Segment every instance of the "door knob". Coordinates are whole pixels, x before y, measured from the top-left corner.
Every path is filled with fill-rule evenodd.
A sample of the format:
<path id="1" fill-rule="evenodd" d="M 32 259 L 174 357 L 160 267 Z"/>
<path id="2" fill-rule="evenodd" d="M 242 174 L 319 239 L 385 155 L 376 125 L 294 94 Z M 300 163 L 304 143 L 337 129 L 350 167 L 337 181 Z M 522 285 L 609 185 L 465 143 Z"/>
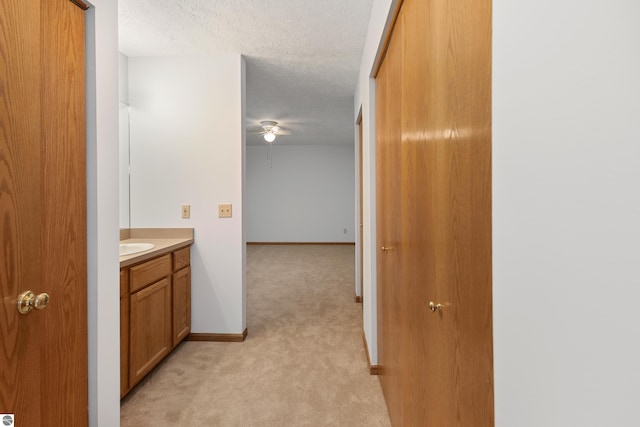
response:
<path id="1" fill-rule="evenodd" d="M 381 249 L 382 252 L 387 252 L 392 249 L 392 247 L 388 247 L 382 246 Z"/>
<path id="2" fill-rule="evenodd" d="M 33 308 L 34 303 L 35 299 L 35 294 L 29 290 L 22 293 L 18 296 L 17 305 L 18 312 L 21 314 L 26 314 L 30 312 Z"/>
<path id="3" fill-rule="evenodd" d="M 36 296 L 32 291 L 29 290 L 22 293 L 18 296 L 17 304 L 17 308 L 20 314 L 27 314 L 34 308 L 38 310 L 42 310 L 48 306 L 50 300 L 50 296 L 46 293 L 42 293 Z"/>
<path id="4" fill-rule="evenodd" d="M 50 298 L 49 294 L 45 293 L 41 293 L 35 297 L 34 308 L 38 310 L 40 310 L 44 309 L 48 306 L 50 299 Z"/>
<path id="5" fill-rule="evenodd" d="M 428 306 L 431 312 L 441 311 L 442 309 L 442 305 L 438 303 L 439 304 L 437 304 L 432 301 L 431 300 L 428 304 Z"/>

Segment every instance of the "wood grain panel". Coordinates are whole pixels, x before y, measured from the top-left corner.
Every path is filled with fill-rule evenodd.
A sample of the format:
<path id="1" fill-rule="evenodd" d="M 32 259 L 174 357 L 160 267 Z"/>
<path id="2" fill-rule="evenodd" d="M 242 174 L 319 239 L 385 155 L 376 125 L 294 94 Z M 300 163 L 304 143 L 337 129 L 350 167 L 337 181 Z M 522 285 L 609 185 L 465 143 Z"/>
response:
<path id="1" fill-rule="evenodd" d="M 401 409 L 403 400 L 403 388 L 402 368 L 406 355 L 404 349 L 405 336 L 398 332 L 407 331 L 404 323 L 403 308 L 406 303 L 406 290 L 403 285 L 401 263 L 404 248 L 400 247 L 402 226 L 400 218 L 401 212 L 400 176 L 398 172 L 400 165 L 399 151 L 401 119 L 401 102 L 400 91 L 402 83 L 402 27 L 395 28 L 385 60 L 380 69 L 376 95 L 377 103 L 376 109 L 377 131 L 376 155 L 377 169 L 377 202 L 378 312 L 378 332 L 379 345 L 378 350 L 380 379 L 393 425 L 404 425 L 404 414 Z"/>
<path id="2" fill-rule="evenodd" d="M 451 364 L 451 341 L 446 338 L 447 331 L 441 324 L 442 317 L 429 311 L 427 307 L 428 301 L 440 302 L 438 298 L 436 274 L 443 272 L 438 269 L 438 247 L 443 248 L 447 243 L 439 233 L 449 217 L 437 217 L 438 197 L 447 194 L 438 194 L 437 171 L 447 169 L 440 166 L 441 159 L 439 150 L 429 133 L 434 125 L 431 118 L 443 115 L 442 106 L 436 103 L 437 95 L 431 85 L 436 76 L 432 75 L 429 66 L 440 51 L 431 52 L 426 28 L 431 17 L 425 3 L 406 1 L 397 23 L 407 29 L 410 39 L 404 44 L 405 58 L 403 69 L 402 107 L 403 113 L 402 131 L 404 136 L 401 149 L 404 162 L 401 170 L 404 192 L 414 196 L 405 198 L 402 222 L 407 224 L 403 238 L 409 246 L 404 262 L 407 285 L 414 298 L 405 308 L 408 319 L 406 334 L 407 338 L 407 356 L 404 374 L 404 389 L 407 396 L 403 409 L 408 423 L 418 423 L 426 426 L 453 425 L 451 420 L 452 410 L 449 391 L 453 382 Z M 419 266 L 411 265 L 417 260 L 421 262 Z"/>
<path id="3" fill-rule="evenodd" d="M 128 294 L 126 296 L 120 299 L 120 385 L 121 383 L 120 392 L 120 398 L 124 397 L 130 389 L 129 384 L 129 355 L 130 351 L 129 344 L 129 315 L 130 317 L 129 309 L 130 303 Z"/>
<path id="4" fill-rule="evenodd" d="M 129 268 L 130 290 L 132 293 L 164 277 L 172 275 L 172 261 L 171 254 L 168 254 L 143 263 Z"/>
<path id="5" fill-rule="evenodd" d="M 0 410 L 15 413 L 23 425 L 41 425 L 41 413 L 32 409 L 40 407 L 41 395 L 38 390 L 39 372 L 32 367 L 41 365 L 38 339 L 43 319 L 19 315 L 15 303 L 18 294 L 29 289 L 41 280 L 41 266 L 39 261 L 42 253 L 40 242 L 43 227 L 40 220 L 41 202 L 41 106 L 39 101 L 42 90 L 40 75 L 42 64 L 40 52 L 41 32 L 39 25 L 41 18 L 39 2 L 1 1 L 0 6 L 0 20 L 2 28 L 0 35 L 0 225 L 0 295 L 2 302 L 0 309 L 0 363 L 2 370 L 0 377 Z"/>
<path id="6" fill-rule="evenodd" d="M 129 293 L 129 270 L 127 269 L 123 269 L 121 270 L 120 271 L 120 297 L 123 298 L 123 297 L 128 295 Z"/>
<path id="7" fill-rule="evenodd" d="M 379 253 L 379 348 L 383 388 L 393 425 L 449 426 L 494 426 L 491 286 L 491 1 L 454 0 L 447 2 L 405 0 L 399 13 L 377 79 L 377 133 L 378 179 L 385 181 L 378 186 L 378 224 L 379 246 L 393 246 L 398 258 L 393 258 L 394 250 Z M 445 306 L 440 313 L 431 313 L 426 306 L 430 300 Z M 390 276 L 395 268 L 400 288 L 395 290 Z M 399 189 L 388 182 L 395 173 L 400 177 Z M 398 201 L 385 191 L 401 195 Z"/>
<path id="8" fill-rule="evenodd" d="M 38 291 L 51 294 L 50 306 L 42 312 L 48 325 L 54 328 L 50 333 L 41 335 L 49 342 L 45 345 L 41 365 L 41 391 L 45 397 L 42 401 L 43 424 L 51 425 L 83 426 L 88 423 L 87 289 L 86 246 L 86 157 L 85 68 L 84 49 L 85 35 L 84 12 L 66 0 L 43 1 L 41 19 L 43 42 L 40 50 L 42 57 L 41 77 L 43 84 L 41 96 L 42 104 L 43 131 L 40 146 L 42 158 L 42 208 L 40 212 L 42 227 L 42 274 Z"/>
<path id="9" fill-rule="evenodd" d="M 19 425 L 55 425 L 84 426 L 88 424 L 86 280 L 86 226 L 84 56 L 84 13 L 66 0 L 32 2 L 4 1 L 0 4 L 0 145 L 0 231 L 2 243 L 0 250 L 1 327 L 0 374 L 0 409 L 4 412 L 14 412 Z M 19 316 L 15 303 L 18 293 L 31 289 L 36 294 L 47 292 L 51 298 L 47 309 Z"/>
<path id="10" fill-rule="evenodd" d="M 191 267 L 187 267 L 173 274 L 172 286 L 173 298 L 172 304 L 173 316 L 173 332 L 172 336 L 173 342 L 173 347 L 177 346 L 190 332 L 191 320 Z"/>
<path id="11" fill-rule="evenodd" d="M 241 334 L 212 333 L 190 333 L 186 339 L 188 341 L 199 341 L 222 342 L 242 342 L 246 339 L 248 332 L 246 327 Z"/>
<path id="12" fill-rule="evenodd" d="M 177 271 L 189 265 L 190 263 L 190 246 L 182 249 L 178 250 L 173 253 L 173 272 Z"/>
<path id="13" fill-rule="evenodd" d="M 138 382 L 169 353 L 172 347 L 171 296 L 171 284 L 169 279 L 165 278 L 138 292 L 131 294 L 130 299 L 130 325 L 129 386 L 133 387 Z"/>
<path id="14" fill-rule="evenodd" d="M 411 192 L 423 191 L 424 196 L 416 199 L 415 211 L 410 215 L 410 222 L 420 224 L 409 237 L 419 245 L 408 260 L 408 266 L 419 260 L 421 266 L 408 270 L 412 276 L 408 281 L 416 300 L 441 302 L 445 307 L 441 314 L 430 314 L 422 305 L 414 305 L 409 311 L 413 348 L 408 353 L 438 362 L 424 364 L 421 357 L 409 358 L 410 378 L 419 383 L 426 379 L 431 386 L 414 395 L 425 402 L 424 413 L 415 414 L 414 422 L 426 420 L 427 425 L 442 425 L 444 419 L 451 425 L 493 426 L 493 410 L 491 296 L 491 98 L 491 3 L 487 1 L 458 0 L 447 3 L 409 2 L 403 18 L 407 26 L 415 29 L 416 35 L 405 47 L 408 63 L 405 67 L 406 92 L 404 110 L 403 133 L 423 137 L 406 139 L 413 141 L 408 157 L 420 160 L 414 169 Z M 421 330 L 431 334 L 417 340 Z M 415 392 L 419 387 L 408 387 Z M 420 328 L 426 322 L 430 327 Z"/>

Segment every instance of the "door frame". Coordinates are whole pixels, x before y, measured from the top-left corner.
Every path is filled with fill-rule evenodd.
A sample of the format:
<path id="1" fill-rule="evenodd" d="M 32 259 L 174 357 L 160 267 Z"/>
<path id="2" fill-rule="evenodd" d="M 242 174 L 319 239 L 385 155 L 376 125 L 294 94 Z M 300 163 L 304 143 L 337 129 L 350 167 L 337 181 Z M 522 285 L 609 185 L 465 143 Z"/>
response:
<path id="1" fill-rule="evenodd" d="M 87 304 L 88 328 L 89 425 L 120 425 L 120 363 L 100 363 L 106 360 L 119 360 L 120 335 L 119 330 L 119 288 L 112 284 L 119 282 L 119 260 L 117 248 L 119 240 L 119 217 L 118 206 L 113 203 L 118 193 L 118 166 L 119 146 L 112 141 L 118 141 L 118 100 L 119 96 L 117 3 L 107 0 L 92 0 L 86 1 L 91 7 L 85 12 L 86 126 L 87 219 Z"/>
<path id="2" fill-rule="evenodd" d="M 357 303 L 364 303 L 364 255 L 363 250 L 364 224 L 363 205 L 364 207 L 363 192 L 363 131 L 362 106 L 360 106 L 359 112 L 356 121 L 358 148 L 357 154 L 358 168 L 358 191 L 357 195 L 358 203 L 358 219 L 356 227 L 359 231 L 358 244 L 356 247 L 356 295 L 355 299 Z"/>

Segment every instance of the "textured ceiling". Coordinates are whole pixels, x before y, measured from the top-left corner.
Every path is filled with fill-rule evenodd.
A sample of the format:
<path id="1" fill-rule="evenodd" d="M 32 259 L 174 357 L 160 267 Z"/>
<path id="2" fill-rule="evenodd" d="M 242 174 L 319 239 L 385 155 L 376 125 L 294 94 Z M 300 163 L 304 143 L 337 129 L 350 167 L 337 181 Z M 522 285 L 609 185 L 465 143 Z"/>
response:
<path id="1" fill-rule="evenodd" d="M 292 136 L 279 136 L 274 144 L 316 144 L 320 143 L 353 144 L 353 97 L 372 4 L 373 0 L 119 0 L 119 35 L 120 51 L 129 56 L 145 56 L 202 54 L 218 52 L 238 52 L 245 56 L 247 65 L 247 128 L 259 127 L 260 120 L 275 120 L 283 127 L 292 131 Z M 260 135 L 247 133 L 247 144 L 255 145 L 264 143 Z"/>

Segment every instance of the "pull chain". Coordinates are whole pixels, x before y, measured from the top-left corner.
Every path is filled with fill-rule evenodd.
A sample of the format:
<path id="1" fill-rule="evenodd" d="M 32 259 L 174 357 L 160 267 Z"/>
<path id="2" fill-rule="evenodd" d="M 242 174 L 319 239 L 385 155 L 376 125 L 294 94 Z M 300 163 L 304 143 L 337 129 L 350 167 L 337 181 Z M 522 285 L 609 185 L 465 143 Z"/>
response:
<path id="1" fill-rule="evenodd" d="M 271 170 L 272 168 L 272 143 L 270 142 L 268 142 L 267 155 L 267 161 L 269 162 L 270 168 Z"/>

